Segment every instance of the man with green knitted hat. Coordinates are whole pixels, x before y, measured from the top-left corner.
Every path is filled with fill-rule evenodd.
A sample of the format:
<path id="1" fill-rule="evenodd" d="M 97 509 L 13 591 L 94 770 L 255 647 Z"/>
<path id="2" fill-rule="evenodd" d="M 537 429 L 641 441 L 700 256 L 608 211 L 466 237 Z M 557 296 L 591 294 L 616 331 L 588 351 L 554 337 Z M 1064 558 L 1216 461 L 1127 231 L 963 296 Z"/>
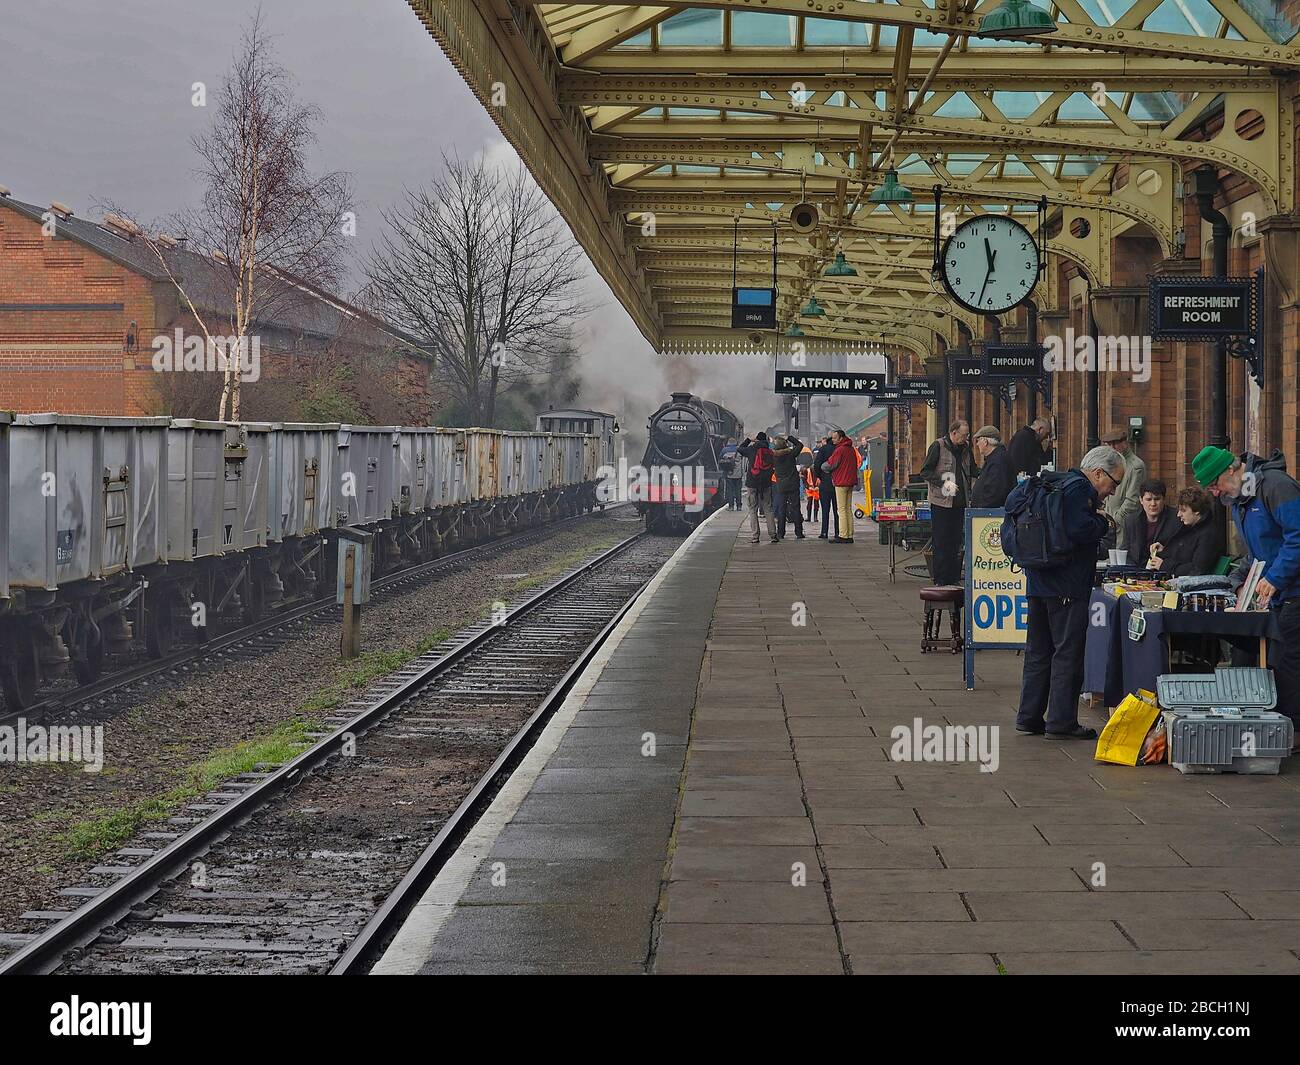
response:
<path id="1" fill-rule="evenodd" d="M 1258 604 L 1276 611 L 1281 636 L 1269 647 L 1269 661 L 1273 668 L 1278 692 L 1278 710 L 1300 723 L 1300 483 L 1287 474 L 1284 456 L 1277 450 L 1267 459 L 1248 453 L 1238 457 L 1226 449 L 1210 445 L 1203 448 L 1192 460 L 1192 471 L 1197 482 L 1226 503 L 1251 557 L 1266 564 L 1258 586 Z"/>

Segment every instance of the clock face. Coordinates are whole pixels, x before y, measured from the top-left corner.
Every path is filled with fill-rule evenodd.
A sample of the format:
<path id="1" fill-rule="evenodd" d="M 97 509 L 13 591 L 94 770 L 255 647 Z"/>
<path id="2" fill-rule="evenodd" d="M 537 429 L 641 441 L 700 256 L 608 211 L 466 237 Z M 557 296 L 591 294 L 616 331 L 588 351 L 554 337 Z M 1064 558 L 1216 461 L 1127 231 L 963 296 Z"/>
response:
<path id="1" fill-rule="evenodd" d="M 941 277 L 948 292 L 958 303 L 978 313 L 1002 313 L 1018 305 L 1028 297 L 1039 275 L 1040 257 L 1034 237 L 1023 225 L 1007 217 L 995 215 L 984 215 L 964 221 L 943 245 L 941 260 Z"/>

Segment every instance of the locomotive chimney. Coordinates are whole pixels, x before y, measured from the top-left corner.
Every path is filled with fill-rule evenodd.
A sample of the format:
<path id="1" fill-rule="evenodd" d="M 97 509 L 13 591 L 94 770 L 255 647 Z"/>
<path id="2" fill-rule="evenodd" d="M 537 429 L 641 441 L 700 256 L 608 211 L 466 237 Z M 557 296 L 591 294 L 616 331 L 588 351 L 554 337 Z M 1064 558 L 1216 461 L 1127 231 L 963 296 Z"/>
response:
<path id="1" fill-rule="evenodd" d="M 688 405 L 692 398 L 691 392 L 675 392 L 671 394 L 672 403 L 677 404 Z"/>

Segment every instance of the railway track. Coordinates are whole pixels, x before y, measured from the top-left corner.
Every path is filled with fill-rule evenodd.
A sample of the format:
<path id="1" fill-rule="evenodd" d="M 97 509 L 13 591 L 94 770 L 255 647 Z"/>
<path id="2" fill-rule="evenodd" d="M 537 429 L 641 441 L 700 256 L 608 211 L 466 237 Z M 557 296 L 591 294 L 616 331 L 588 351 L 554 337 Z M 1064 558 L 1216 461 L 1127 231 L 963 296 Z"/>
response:
<path id="1" fill-rule="evenodd" d="M 615 623 L 680 542 L 637 533 L 532 597 L 501 618 L 469 629 L 387 677 L 328 719 L 331 731 L 284 766 L 232 779 L 93 871 L 92 882 L 64 891 L 65 898 L 85 900 L 74 910 L 30 912 L 23 919 L 46 930 L 2 937 L 15 952 L 0 964 L 0 973 L 317 973 L 362 971 L 515 766 Z"/>
<path id="2" fill-rule="evenodd" d="M 13 724 L 21 717 L 27 724 L 37 724 L 57 713 L 61 723 L 87 723 L 106 718 L 147 696 L 149 686 L 156 681 L 182 679 L 216 669 L 232 661 L 246 660 L 273 650 L 300 634 L 308 625 L 337 621 L 340 611 L 332 595 L 293 606 L 261 620 L 214 636 L 204 642 L 160 658 L 136 662 L 90 683 L 54 693 L 22 710 L 0 709 L 0 725 Z M 590 518 L 591 514 L 572 517 L 450 553 L 430 561 L 406 567 L 372 580 L 371 595 L 375 599 L 425 584 L 455 570 L 512 550 L 544 541 L 558 531 Z M 612 516 L 625 509 L 626 505 L 607 509 L 601 513 Z"/>

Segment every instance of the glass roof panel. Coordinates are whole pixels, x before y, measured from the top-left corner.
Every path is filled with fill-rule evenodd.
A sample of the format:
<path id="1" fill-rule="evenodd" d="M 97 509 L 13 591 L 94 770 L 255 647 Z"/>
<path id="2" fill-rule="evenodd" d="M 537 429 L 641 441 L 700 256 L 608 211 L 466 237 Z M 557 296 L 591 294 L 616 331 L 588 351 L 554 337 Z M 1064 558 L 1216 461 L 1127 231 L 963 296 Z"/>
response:
<path id="1" fill-rule="evenodd" d="M 722 46 L 722 14 L 720 10 L 696 9 L 679 12 L 659 24 L 659 38 L 661 45 L 669 46 L 675 45 L 693 47 Z"/>
<path id="2" fill-rule="evenodd" d="M 613 47 L 617 49 L 632 48 L 650 48 L 652 44 L 651 37 L 651 30 L 647 29 Z"/>
<path id="3" fill-rule="evenodd" d="M 732 11 L 732 47 L 779 46 L 794 46 L 797 22 L 795 17 L 764 12 L 742 11 Z"/>
<path id="4" fill-rule="evenodd" d="M 810 46 L 863 46 L 869 44 L 869 36 L 870 28 L 867 24 L 816 18 L 808 18 L 805 24 L 805 43 Z M 882 43 L 884 40 L 883 31 L 894 28 L 882 27 Z"/>
<path id="5" fill-rule="evenodd" d="M 1080 0 L 1080 5 L 1098 25 L 1111 26 L 1131 5 L 1130 0 Z"/>
<path id="6" fill-rule="evenodd" d="M 1296 35 L 1298 26 L 1296 15 L 1289 17 L 1284 13 L 1285 0 L 1239 0 L 1240 5 L 1265 31 L 1277 43 L 1289 43 Z"/>

